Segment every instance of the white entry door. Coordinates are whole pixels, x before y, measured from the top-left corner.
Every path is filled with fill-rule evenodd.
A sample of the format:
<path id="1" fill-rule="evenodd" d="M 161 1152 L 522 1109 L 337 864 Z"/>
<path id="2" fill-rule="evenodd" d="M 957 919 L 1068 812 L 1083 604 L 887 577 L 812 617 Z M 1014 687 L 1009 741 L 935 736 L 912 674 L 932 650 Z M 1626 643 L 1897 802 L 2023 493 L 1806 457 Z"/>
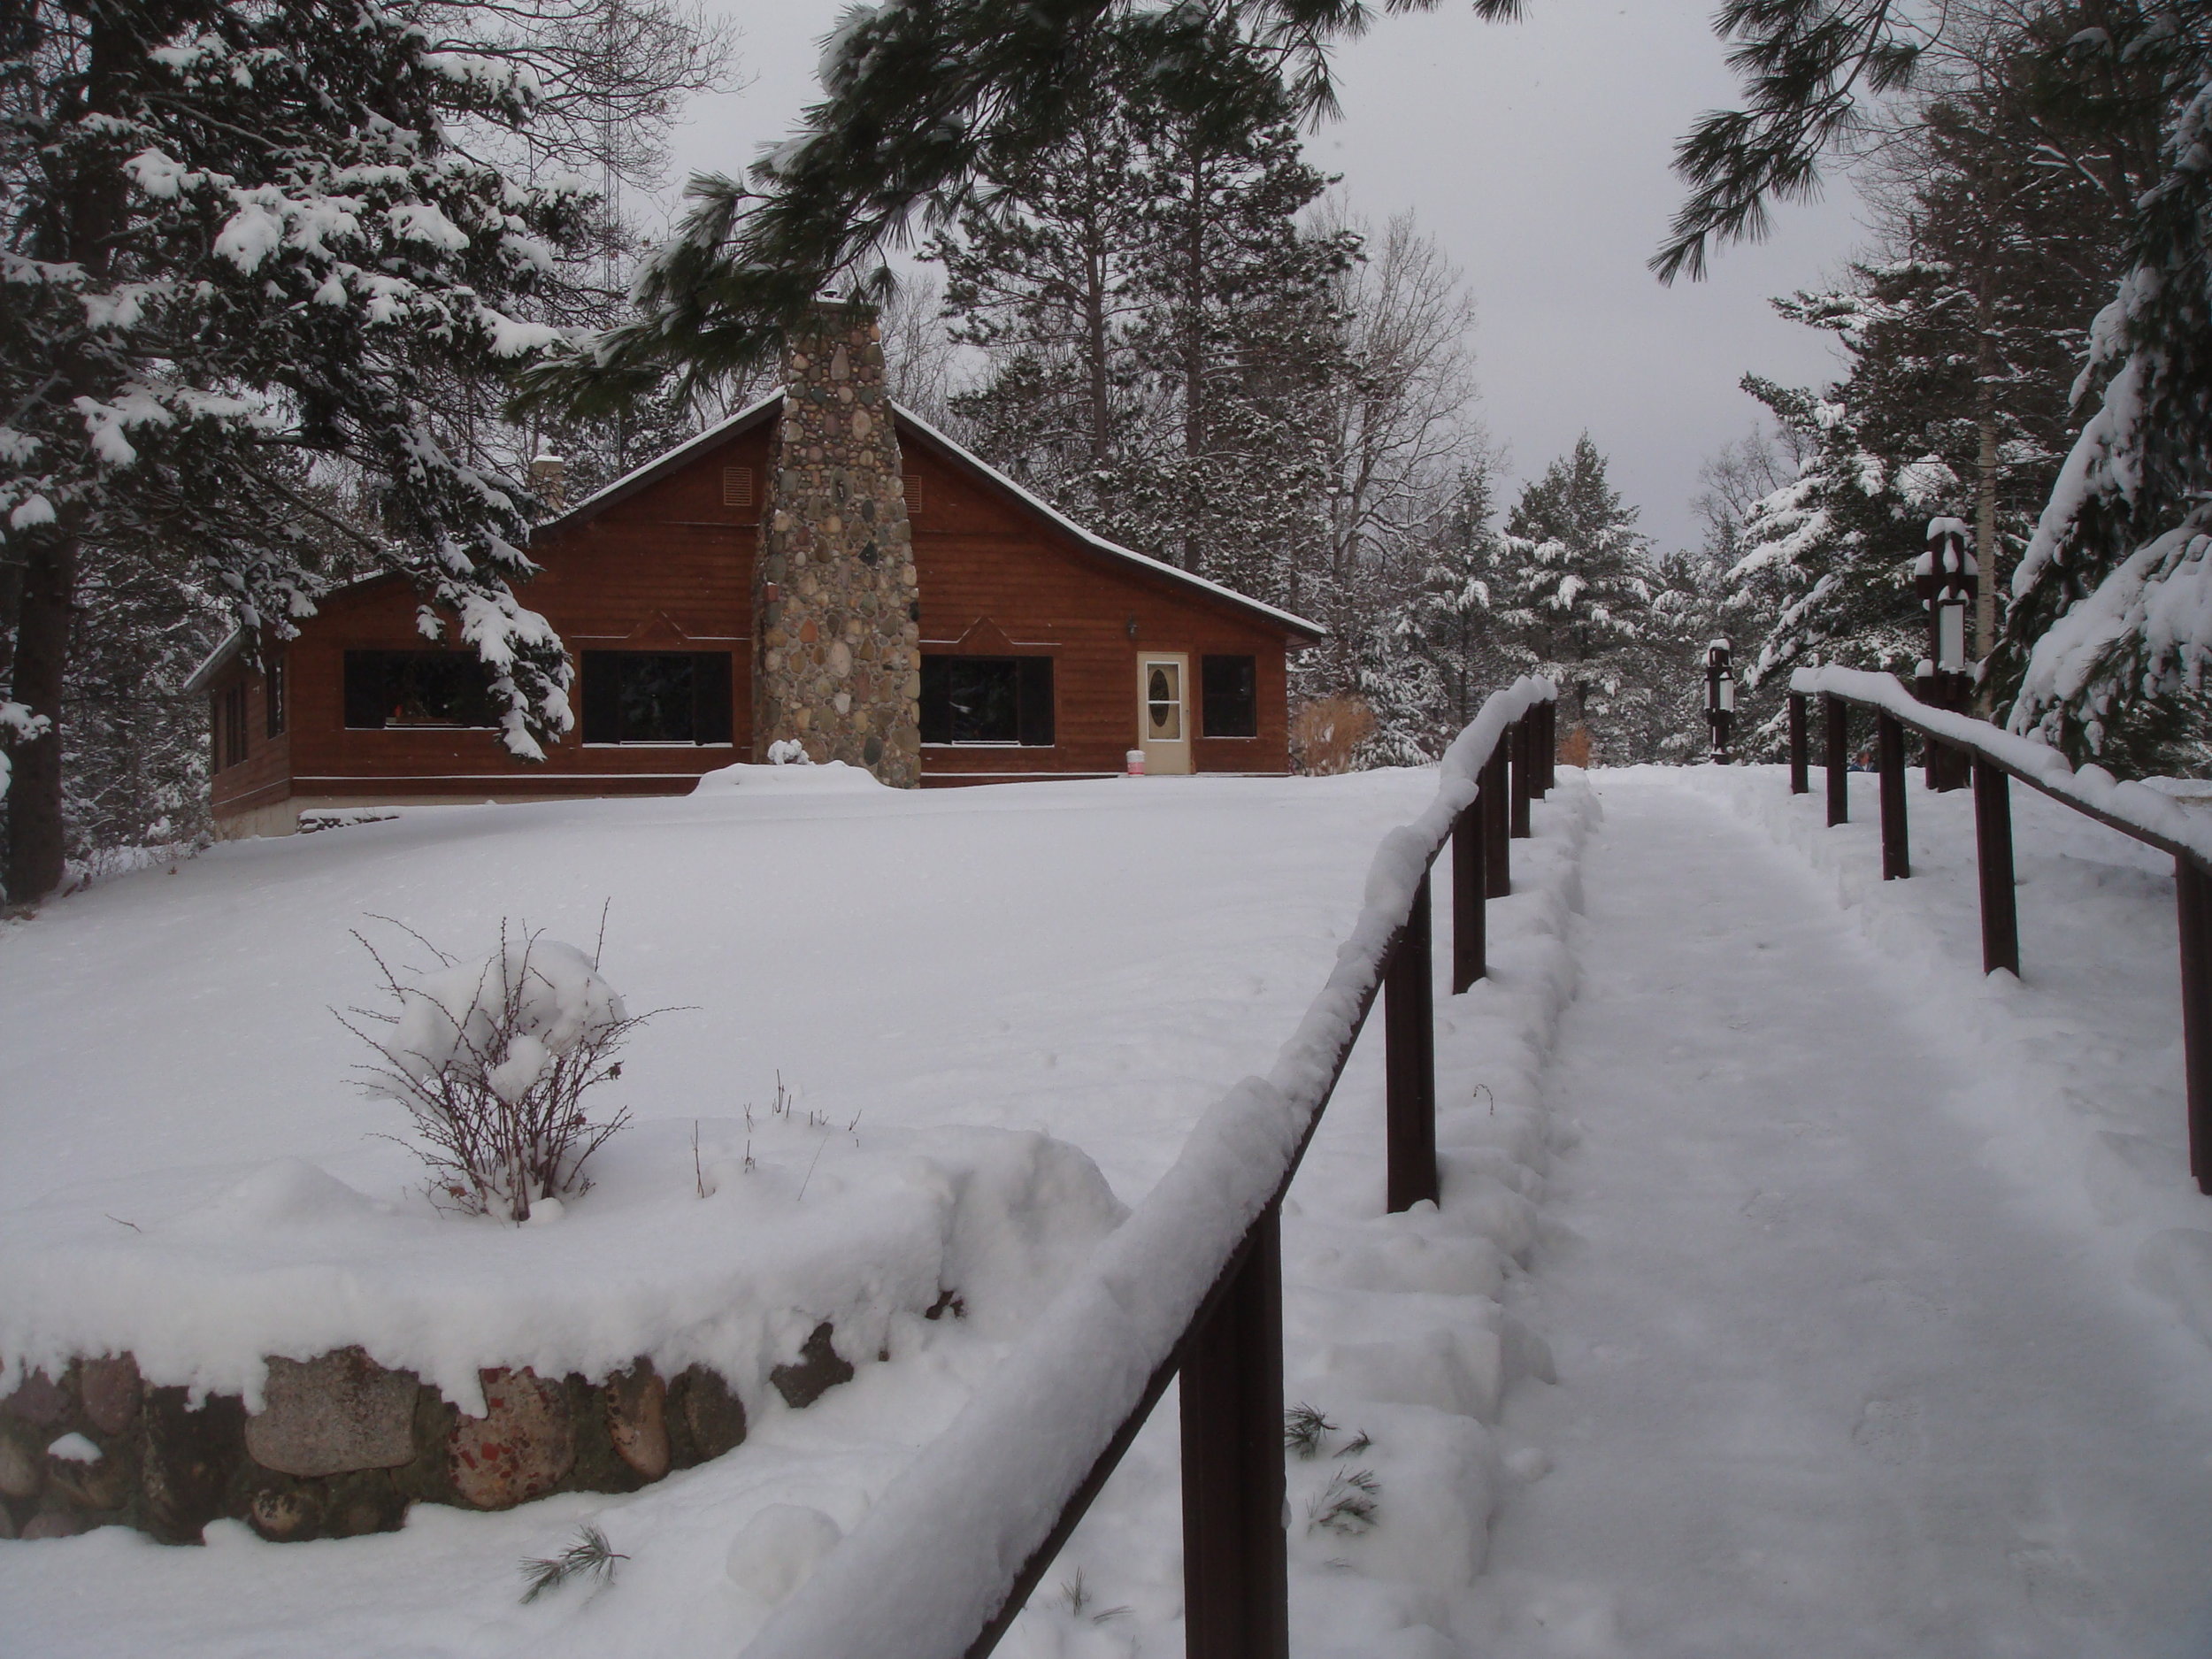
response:
<path id="1" fill-rule="evenodd" d="M 1188 775 L 1193 770 L 1187 700 L 1188 657 L 1185 654 L 1148 653 L 1140 656 L 1138 668 L 1141 742 L 1148 775 Z"/>

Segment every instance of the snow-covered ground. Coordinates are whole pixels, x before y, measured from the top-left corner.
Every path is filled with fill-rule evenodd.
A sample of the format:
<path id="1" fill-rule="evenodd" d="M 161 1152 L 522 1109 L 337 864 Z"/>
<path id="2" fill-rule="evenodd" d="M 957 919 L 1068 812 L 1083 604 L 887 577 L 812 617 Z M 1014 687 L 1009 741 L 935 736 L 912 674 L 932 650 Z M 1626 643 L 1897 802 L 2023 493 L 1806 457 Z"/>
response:
<path id="1" fill-rule="evenodd" d="M 735 1226 L 780 1224 L 783 1257 L 850 1227 L 887 1248 L 941 1245 L 910 1213 L 965 1167 L 996 1171 L 998 1229 L 967 1243 L 1016 1283 L 957 1323 L 891 1313 L 861 1328 L 893 1356 L 800 1414 L 751 1388 L 753 1433 L 738 1453 L 630 1498 L 560 1497 L 495 1517 L 420 1509 L 401 1535 L 278 1548 L 219 1523 L 207 1552 L 164 1550 L 123 1532 L 0 1548 L 0 1625 L 10 1650 L 47 1654 L 326 1652 L 726 1651 L 756 1624 L 823 1534 L 770 1506 L 799 1503 L 844 1527 L 960 1406 L 1063 1261 L 1026 1259 L 1021 1239 L 1077 1246 L 1110 1223 L 1067 1159 L 1091 1159 L 1122 1202 L 1144 1195 L 1203 1106 L 1275 1057 L 1357 912 L 1374 848 L 1434 795 L 1433 772 L 1314 781 L 1156 780 L 903 795 L 741 785 L 686 800 L 431 811 L 291 841 L 240 844 L 69 899 L 0 938 L 0 1049 L 11 1056 L 0 1182 L 0 1356 L 134 1343 L 163 1380 L 254 1388 L 257 1353 L 352 1340 L 466 1388 L 470 1342 L 488 1359 L 565 1290 L 608 1317 L 580 1320 L 595 1352 L 631 1352 L 641 1302 L 665 1333 L 713 1294 L 770 1299 L 807 1276 L 790 1262 L 728 1261 Z M 1532 1190 L 1547 1139 L 1533 1102 L 1543 1039 L 1571 989 L 1561 941 L 1582 819 L 1566 804 L 1540 810 L 1547 840 L 1518 849 L 1521 893 L 1493 908 L 1497 980 L 1444 1016 L 1448 1180 L 1473 1212 L 1381 1220 L 1380 1055 L 1362 1052 L 1307 1166 L 1289 1237 L 1296 1394 L 1334 1413 L 1367 1398 L 1368 1455 L 1301 1464 L 1311 1504 L 1336 1475 L 1371 1468 L 1389 1496 L 1377 1527 L 1311 1528 L 1301 1592 L 1359 1653 L 1376 1629 L 1423 1624 L 1479 1565 L 1498 1475 L 1481 1417 L 1538 1348 L 1506 1326 L 1493 1294 L 1532 1240 Z M 635 1009 L 682 1005 L 637 1036 L 618 1097 L 640 1120 L 601 1154 L 601 1186 L 547 1229 L 439 1217 L 410 1194 L 421 1171 L 388 1140 L 400 1114 L 348 1086 L 358 1045 L 327 1011 L 365 998 L 374 970 L 348 932 L 386 916 L 459 953 L 484 951 L 507 917 L 588 946 L 609 907 L 604 969 Z M 1171 1399 L 1007 1652 L 1171 1640 L 1178 1598 Z M 560 1548 L 588 1517 L 630 1557 L 613 1590 L 516 1606 L 516 1562 Z M 1065 1154 L 976 1152 L 991 1131 L 1048 1135 Z M 741 1207 L 696 1200 L 693 1123 L 714 1198 L 765 1187 Z M 798 1102 L 780 1123 L 768 1114 L 780 1075 Z"/>
<path id="2" fill-rule="evenodd" d="M 1848 827 L 1830 832 L 1774 768 L 1564 774 L 1492 917 L 1494 979 L 1439 1005 L 1443 1209 L 1381 1218 L 1380 1028 L 1362 1044 L 1286 1213 L 1287 1394 L 1331 1425 L 1291 1467 L 1294 1651 L 1317 1655 L 2200 1655 L 2212 1636 L 2212 1205 L 2188 1182 L 2182 1134 L 2170 878 L 2154 855 L 2017 791 L 2024 984 L 1979 976 L 1968 801 L 1913 793 L 1915 879 L 1879 883 L 1870 778 Z M 691 1123 L 726 1164 L 783 1075 L 809 1114 L 755 1148 L 795 1187 L 812 1156 L 853 1196 L 896 1190 L 867 1161 L 957 1163 L 975 1130 L 1040 1132 L 1072 1192 L 1088 1159 L 1125 1204 L 1158 1180 L 1197 1113 L 1237 1077 L 1267 1069 L 1354 916 L 1372 849 L 1428 800 L 1433 773 L 1313 781 L 1151 780 L 904 795 L 734 790 L 684 801 L 426 812 L 294 841 L 242 845 L 80 895 L 0 938 L 0 1251 L 89 1249 L 224 1209 L 312 1210 L 315 1177 L 397 1207 L 414 1171 L 388 1141 L 395 1111 L 344 1087 L 354 1044 L 324 1010 L 362 999 L 371 976 L 347 929 L 387 914 L 459 952 L 489 949 L 503 915 L 588 945 L 610 902 L 606 972 L 636 1008 L 688 1004 L 641 1033 L 624 1081 L 641 1125 L 609 1148 L 606 1182 L 543 1235 L 581 1242 L 692 1193 Z M 801 1413 L 766 1402 L 737 1453 L 630 1497 L 559 1497 L 499 1516 L 420 1508 L 398 1535 L 280 1547 L 219 1524 L 205 1551 L 166 1550 L 120 1532 L 0 1548 L 0 1650 L 40 1655 L 731 1653 L 974 1391 L 1058 1270 L 1049 1258 L 1002 1299 L 1002 1320 L 885 1320 L 890 1357 Z M 1171 1394 L 1001 1650 L 1018 1659 L 1180 1652 Z M 561 1548 L 588 1519 L 626 1556 L 613 1584 L 517 1604 L 516 1561 Z M 1039 1210 L 1018 1159 L 995 1165 L 1010 1230 Z M 1049 1202 L 1073 1251 L 1115 1212 Z"/>
<path id="3" fill-rule="evenodd" d="M 1550 1213 L 1574 1241 L 1545 1253 L 1516 1308 L 1552 1340 L 1562 1384 L 1509 1400 L 1504 1429 L 1546 1449 L 1553 1472 L 1503 1506 L 1481 1603 L 1481 1652 L 1511 1658 L 1578 1655 L 2200 1655 L 2212 1650 L 2212 1362 L 2175 1302 L 2145 1289 L 2139 1263 L 2191 1258 L 2187 1240 L 2212 1244 L 2212 1206 L 2186 1179 L 2170 879 L 2131 842 L 2028 795 L 2016 803 L 2025 984 L 1980 978 L 1970 797 L 1912 795 L 1914 879 L 1881 883 L 1872 778 L 1855 779 L 1854 825 L 1825 829 L 1818 795 L 1791 800 L 1778 769 L 1601 773 L 1606 826 L 1586 864 L 1581 993 L 1563 1023 L 1547 1095 L 1582 1132 L 1576 1153 L 1558 1164 Z"/>

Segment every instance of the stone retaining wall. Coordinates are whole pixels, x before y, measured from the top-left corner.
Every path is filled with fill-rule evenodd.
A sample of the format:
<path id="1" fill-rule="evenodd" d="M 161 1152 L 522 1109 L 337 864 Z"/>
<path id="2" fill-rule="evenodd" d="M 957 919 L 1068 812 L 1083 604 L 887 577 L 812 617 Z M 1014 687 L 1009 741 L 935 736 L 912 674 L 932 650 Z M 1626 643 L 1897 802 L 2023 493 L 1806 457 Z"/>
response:
<path id="1" fill-rule="evenodd" d="M 747 1436 L 745 1406 L 720 1375 L 697 1364 L 664 1379 L 647 1360 L 595 1383 L 578 1374 L 543 1379 L 528 1369 L 482 1371 L 486 1415 L 468 1417 L 410 1371 L 388 1370 L 350 1348 L 302 1361 L 272 1356 L 262 1411 L 250 1414 L 239 1395 L 211 1395 L 194 1407 L 185 1388 L 146 1384 L 130 1354 L 77 1360 L 58 1379 L 37 1371 L 0 1402 L 0 1538 L 60 1538 L 110 1523 L 134 1526 L 166 1543 L 198 1542 L 208 1522 L 232 1517 L 275 1542 L 396 1530 L 414 1502 L 495 1510 L 559 1491 L 627 1492 L 731 1450 Z M 855 1373 L 822 1323 L 792 1363 L 774 1368 L 770 1379 L 787 1403 L 801 1409 Z"/>

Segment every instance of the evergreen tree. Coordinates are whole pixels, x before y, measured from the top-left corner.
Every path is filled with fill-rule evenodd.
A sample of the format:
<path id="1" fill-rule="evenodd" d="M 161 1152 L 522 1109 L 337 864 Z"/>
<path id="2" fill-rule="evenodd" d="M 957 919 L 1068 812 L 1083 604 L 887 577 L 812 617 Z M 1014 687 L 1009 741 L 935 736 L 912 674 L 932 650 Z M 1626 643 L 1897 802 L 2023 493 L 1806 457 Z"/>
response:
<path id="1" fill-rule="evenodd" d="M 2015 575 L 2009 634 L 2020 691 L 2009 716 L 2014 729 L 2039 733 L 2073 756 L 2134 772 L 2201 768 L 2212 733 L 2203 678 L 2212 649 L 2212 4 L 2184 0 L 2172 5 L 2121 7 L 2103 35 L 2069 42 L 2067 53 L 2132 90 L 2121 109 L 2156 108 L 2163 118 L 2162 179 L 2142 196 L 2131 225 L 2128 272 L 2095 325 L 2083 390 L 2102 385 L 2098 405 L 2081 430 Z M 2145 73 L 2155 74 L 2154 93 L 2140 88 Z"/>
<path id="2" fill-rule="evenodd" d="M 1434 723 L 1446 738 L 1466 726 L 1503 676 L 1506 663 L 1493 618 L 1493 588 L 1502 581 L 1503 547 L 1494 523 L 1494 485 L 1491 457 L 1480 453 L 1458 471 L 1450 498 L 1433 527 L 1417 588 L 1402 608 L 1394 631 L 1408 652 L 1426 664 L 1435 689 Z"/>
<path id="3" fill-rule="evenodd" d="M 1268 62 L 1230 30 L 1217 27 L 1194 35 L 1173 73 L 1163 73 L 1133 44 L 1138 30 L 1109 35 L 1089 49 L 1101 65 L 1086 85 L 1068 134 L 1048 152 L 986 178 L 987 196 L 932 247 L 949 269 L 947 303 L 960 338 L 987 354 L 985 380 L 954 400 L 954 413 L 981 452 L 1048 499 L 1138 549 L 1274 603 L 1292 603 L 1326 517 L 1323 403 L 1341 357 L 1330 278 L 1352 256 L 1352 237 L 1302 233 L 1297 217 L 1325 183 L 1302 159 L 1286 93 Z"/>
<path id="4" fill-rule="evenodd" d="M 957 342 L 979 349 L 988 365 L 981 383 L 954 398 L 950 412 L 979 449 L 1017 480 L 1082 520 L 1126 538 L 1120 478 L 1132 446 L 1141 448 L 1146 390 L 1129 337 L 1142 305 L 1136 278 L 1149 241 L 1132 99 L 1140 90 L 1125 42 L 1109 34 L 1086 48 L 1096 68 L 1084 78 L 1064 137 L 1039 155 L 1023 157 L 982 180 L 983 192 L 926 250 L 947 269 L 944 307 Z"/>
<path id="5" fill-rule="evenodd" d="M 1491 591 L 1504 653 L 1518 672 L 1546 675 L 1560 686 L 1565 718 L 1590 728 L 1595 750 L 1611 759 L 1626 751 L 1635 708 L 1648 696 L 1648 688 L 1636 671 L 1635 652 L 1648 638 L 1654 591 L 1646 545 L 1633 527 L 1638 511 L 1624 503 L 1607 479 L 1605 460 L 1586 433 L 1571 450 L 1525 488 L 1507 521 L 1502 546 L 1502 580 Z"/>
<path id="6" fill-rule="evenodd" d="M 520 128 L 532 115 L 528 88 L 501 65 L 429 50 L 423 32 L 373 6 L 191 0 L 124 7 L 96 0 L 35 0 L 4 14 L 12 36 L 0 77 L 0 516 L 7 558 L 19 565 L 5 721 L 16 733 L 8 802 L 7 893 L 19 902 L 50 891 L 62 875 L 64 789 L 58 733 L 88 552 L 145 560 L 148 576 L 174 584 L 181 615 L 196 592 L 217 595 L 239 626 L 282 636 L 313 603 L 329 535 L 419 585 L 426 631 L 451 634 L 482 658 L 511 751 L 527 758 L 569 725 L 567 661 L 549 628 L 515 598 L 528 495 L 518 482 L 459 460 L 437 435 L 427 397 L 431 363 L 495 371 L 552 342 L 554 330 L 518 314 L 546 282 L 550 248 L 579 234 L 587 202 L 573 191 L 518 182 L 450 142 L 457 123 Z M 372 529 L 327 511 L 317 469 L 334 461 L 356 466 L 367 488 Z"/>

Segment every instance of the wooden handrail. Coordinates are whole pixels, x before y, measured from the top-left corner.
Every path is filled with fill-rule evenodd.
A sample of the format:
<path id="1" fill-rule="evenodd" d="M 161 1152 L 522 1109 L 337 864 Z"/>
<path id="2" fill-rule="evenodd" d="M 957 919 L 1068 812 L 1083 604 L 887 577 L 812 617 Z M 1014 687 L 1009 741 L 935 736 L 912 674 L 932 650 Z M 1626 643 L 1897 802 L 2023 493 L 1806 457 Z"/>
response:
<path id="1" fill-rule="evenodd" d="M 1847 709 L 1865 707 L 1876 712 L 1879 756 L 1883 879 L 1910 878 L 1902 733 L 1909 729 L 1925 738 L 1931 772 L 1941 749 L 1970 759 L 1975 810 L 1978 893 L 1985 972 L 2021 972 L 2008 785 L 2015 779 L 2078 813 L 2172 856 L 2175 862 L 2189 1159 L 2200 1191 L 2212 1195 L 2212 833 L 2200 838 L 2176 834 L 2085 798 L 2078 776 L 2055 752 L 1970 717 L 1916 704 L 1904 687 L 1892 676 L 1830 669 L 1797 672 L 1788 695 L 1793 793 L 1803 793 L 1805 762 L 1800 742 L 1809 695 L 1820 696 L 1826 725 L 1827 820 L 1832 827 L 1847 818 Z"/>
<path id="2" fill-rule="evenodd" d="M 1455 860 L 1455 926 L 1464 924 L 1466 873 L 1478 870 L 1482 898 L 1509 887 L 1506 845 L 1528 798 L 1549 789 L 1552 685 L 1526 679 L 1492 697 L 1446 754 L 1440 792 L 1426 812 L 1385 840 L 1369 876 L 1366 908 L 1268 1079 L 1246 1079 L 1204 1116 L 1173 1166 L 1029 1330 L 953 1424 L 917 1458 L 812 1578 L 774 1614 L 746 1650 L 746 1659 L 983 1659 L 1004 1634 L 1174 1378 L 1182 1375 L 1187 1652 L 1194 1659 L 1287 1659 L 1286 1544 L 1283 1511 L 1279 1207 L 1378 995 L 1386 997 L 1389 1207 L 1397 1210 L 1437 1195 L 1429 872 L 1448 839 L 1467 838 Z M 1507 754 L 1517 760 L 1508 803 Z M 1467 962 L 1455 940 L 1455 981 Z"/>

